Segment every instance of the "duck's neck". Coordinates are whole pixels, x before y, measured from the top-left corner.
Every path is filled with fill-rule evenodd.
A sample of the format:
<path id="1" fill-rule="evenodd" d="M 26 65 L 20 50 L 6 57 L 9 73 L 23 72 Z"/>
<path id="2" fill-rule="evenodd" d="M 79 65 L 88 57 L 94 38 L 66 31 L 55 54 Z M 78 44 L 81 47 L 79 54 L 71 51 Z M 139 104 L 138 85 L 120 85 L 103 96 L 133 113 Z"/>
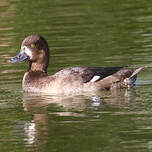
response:
<path id="1" fill-rule="evenodd" d="M 47 65 L 43 63 L 44 64 L 35 62 L 31 62 L 29 63 L 29 67 L 28 71 L 39 72 L 43 72 L 47 73 Z"/>
<path id="2" fill-rule="evenodd" d="M 33 61 L 29 61 L 29 66 L 28 71 L 39 72 L 43 72 L 47 73 L 47 69 L 49 62 L 49 51 L 48 46 L 45 50 L 41 50 L 41 54 L 39 56 L 37 60 L 32 62 Z"/>

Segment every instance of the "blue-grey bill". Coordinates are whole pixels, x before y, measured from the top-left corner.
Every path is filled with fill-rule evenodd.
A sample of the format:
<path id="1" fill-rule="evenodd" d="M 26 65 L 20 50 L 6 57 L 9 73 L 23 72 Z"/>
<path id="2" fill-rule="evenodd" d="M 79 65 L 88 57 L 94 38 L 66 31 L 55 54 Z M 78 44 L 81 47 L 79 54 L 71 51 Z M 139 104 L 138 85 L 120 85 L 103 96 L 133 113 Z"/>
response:
<path id="1" fill-rule="evenodd" d="M 8 62 L 15 63 L 21 62 L 27 59 L 27 55 L 24 53 L 25 52 L 21 50 L 19 53 L 20 54 L 18 54 L 14 57 L 8 60 Z"/>

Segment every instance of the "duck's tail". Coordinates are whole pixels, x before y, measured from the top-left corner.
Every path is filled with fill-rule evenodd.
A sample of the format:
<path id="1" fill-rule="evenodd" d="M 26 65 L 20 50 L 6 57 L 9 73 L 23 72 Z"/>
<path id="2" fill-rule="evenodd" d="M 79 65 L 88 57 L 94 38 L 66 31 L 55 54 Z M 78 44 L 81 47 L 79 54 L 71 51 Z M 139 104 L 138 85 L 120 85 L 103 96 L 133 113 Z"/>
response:
<path id="1" fill-rule="evenodd" d="M 130 86 L 134 85 L 135 82 L 137 77 L 137 74 L 145 68 L 143 67 L 139 67 L 141 68 L 134 69 L 133 73 L 131 74 L 132 75 L 124 79 L 125 86 L 126 85 Z"/>

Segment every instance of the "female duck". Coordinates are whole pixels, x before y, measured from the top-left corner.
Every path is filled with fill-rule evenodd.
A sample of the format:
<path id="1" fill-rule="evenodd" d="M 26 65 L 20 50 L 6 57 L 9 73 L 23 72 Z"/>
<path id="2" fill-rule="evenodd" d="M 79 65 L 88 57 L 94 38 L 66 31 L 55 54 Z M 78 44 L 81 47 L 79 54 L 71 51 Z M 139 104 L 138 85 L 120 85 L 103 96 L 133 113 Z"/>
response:
<path id="1" fill-rule="evenodd" d="M 49 62 L 49 50 L 48 45 L 46 41 L 42 36 L 38 35 L 31 35 L 24 39 L 21 46 L 21 50 L 19 54 L 8 61 L 13 63 L 20 62 L 27 59 L 29 62 L 29 66 L 28 70 L 24 75 L 22 83 L 22 87 L 24 91 L 29 92 L 42 92 L 52 94 L 64 94 L 79 93 L 93 91 L 118 89 L 125 88 L 133 85 L 136 80 L 136 75 L 144 68 L 142 67 L 135 69 L 130 69 L 124 70 L 123 67 L 73 67 L 64 69 L 50 76 L 47 73 L 47 69 Z"/>

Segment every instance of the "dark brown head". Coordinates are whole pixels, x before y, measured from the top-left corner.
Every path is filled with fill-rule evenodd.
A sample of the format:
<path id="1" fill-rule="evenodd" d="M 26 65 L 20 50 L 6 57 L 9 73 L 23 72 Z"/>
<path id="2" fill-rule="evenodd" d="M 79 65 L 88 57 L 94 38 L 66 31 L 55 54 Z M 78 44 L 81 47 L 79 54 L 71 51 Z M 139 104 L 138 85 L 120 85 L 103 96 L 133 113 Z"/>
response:
<path id="1" fill-rule="evenodd" d="M 49 64 L 49 50 L 48 45 L 46 41 L 42 36 L 38 35 L 31 35 L 27 37 L 23 40 L 21 47 L 21 50 L 19 54 L 13 58 L 8 61 L 13 63 L 20 62 L 26 59 L 28 59 L 30 63 L 29 66 L 29 70 L 36 71 L 41 71 L 46 72 L 48 64 Z"/>

